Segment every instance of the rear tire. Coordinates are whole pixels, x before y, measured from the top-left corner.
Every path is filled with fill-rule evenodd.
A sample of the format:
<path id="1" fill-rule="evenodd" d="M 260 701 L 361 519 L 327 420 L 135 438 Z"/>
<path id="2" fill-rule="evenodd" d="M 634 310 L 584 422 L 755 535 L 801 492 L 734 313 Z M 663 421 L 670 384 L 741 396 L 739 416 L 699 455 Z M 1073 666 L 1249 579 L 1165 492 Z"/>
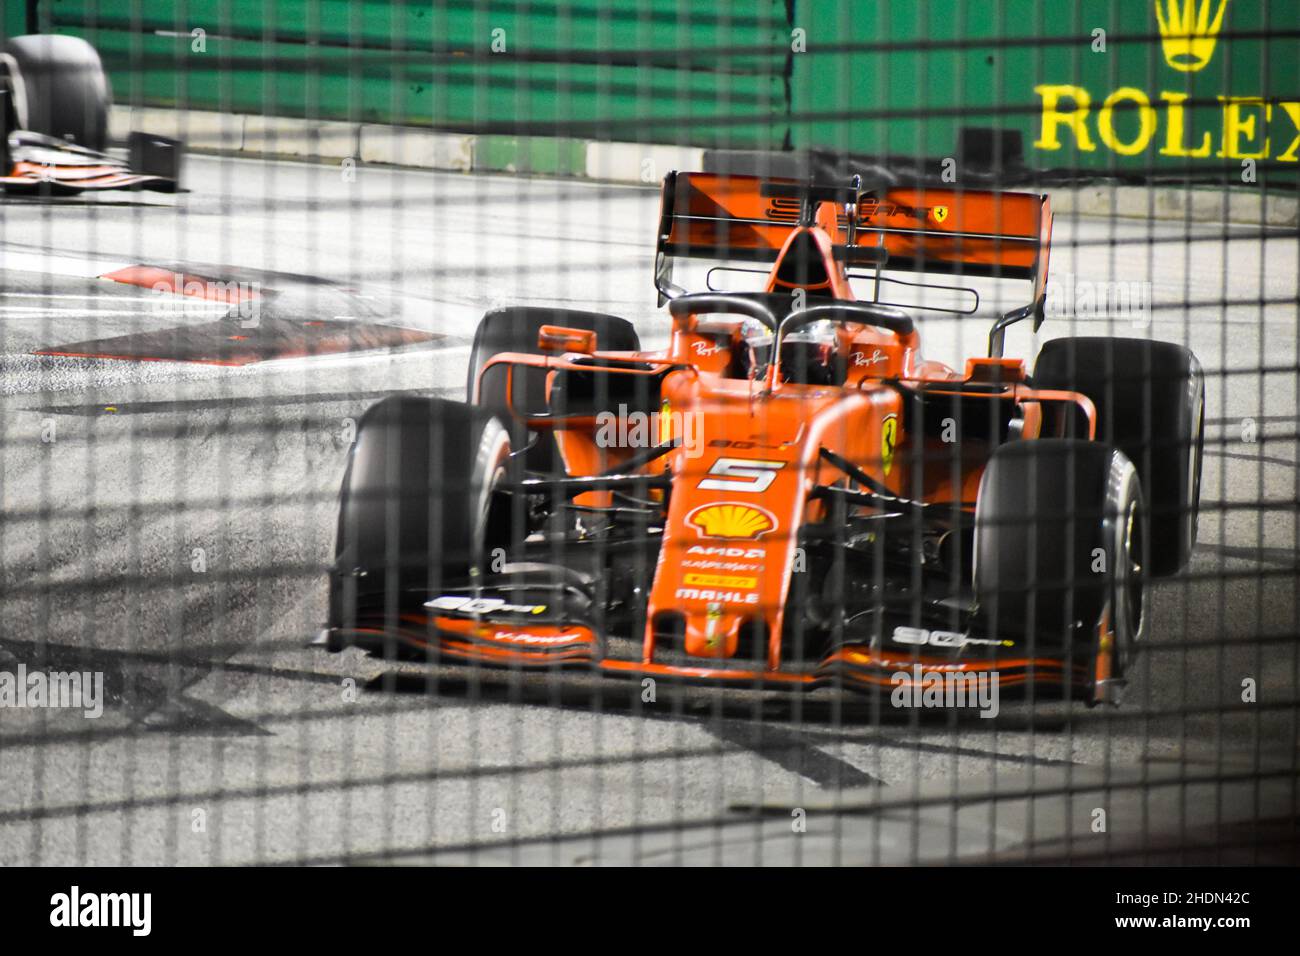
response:
<path id="1" fill-rule="evenodd" d="M 1051 340 L 1041 348 L 1032 379 L 1035 388 L 1079 391 L 1092 400 L 1097 410 L 1097 440 L 1110 443 L 1125 453 L 1138 470 L 1149 511 L 1150 537 L 1146 565 L 1154 577 L 1176 574 L 1188 561 L 1196 544 L 1204 425 L 1204 373 L 1194 353 L 1171 343 L 1126 338 L 1086 337 Z M 1075 417 L 1066 433 L 1086 435 Z"/>
<path id="2" fill-rule="evenodd" d="M 107 114 L 111 99 L 108 81 L 99 56 L 92 46 L 81 38 L 63 35 L 27 35 L 12 38 L 5 44 L 4 52 L 14 59 L 10 68 L 16 67 L 18 76 L 10 78 L 14 107 L 19 128 L 72 142 L 102 152 L 107 142 Z"/>
<path id="3" fill-rule="evenodd" d="M 360 421 L 341 492 L 334 572 L 331 576 L 330 626 L 354 627 L 360 610 L 380 610 L 387 621 L 411 599 L 412 590 L 425 600 L 436 595 L 445 582 L 460 582 L 486 567 L 495 548 L 509 545 L 508 504 L 496 490 L 505 476 L 510 449 L 509 435 L 493 413 L 458 402 L 395 395 L 372 406 Z"/>
<path id="4" fill-rule="evenodd" d="M 1140 564 L 1145 517 L 1141 487 L 1135 467 L 1121 451 L 1100 443 L 1067 439 L 1042 439 L 1007 443 L 996 451 L 983 475 L 977 497 L 975 544 L 975 588 L 994 636 L 1014 640 L 1028 656 L 1061 646 L 1073 662 L 1095 664 L 1100 624 L 1107 613 L 1114 638 L 1111 675 L 1121 677 L 1145 628 L 1145 585 Z"/>
<path id="5" fill-rule="evenodd" d="M 601 313 L 534 307 L 513 307 L 486 312 L 475 334 L 467 378 L 467 400 L 496 413 L 509 429 L 513 447 L 524 448 L 534 442 L 525 457 L 525 467 L 530 471 L 552 473 L 561 472 L 561 461 L 553 436 L 549 433 L 534 435 L 513 418 L 505 391 L 505 374 L 490 371 L 483 381 L 481 395 L 475 400 L 475 386 L 483 366 L 495 355 L 505 352 L 543 354 L 538 346 L 538 335 L 544 324 L 594 331 L 600 351 L 640 351 L 640 343 L 634 327 L 626 319 Z M 517 409 L 541 409 L 546 405 L 545 374 L 517 368 L 514 375 L 514 404 Z"/>

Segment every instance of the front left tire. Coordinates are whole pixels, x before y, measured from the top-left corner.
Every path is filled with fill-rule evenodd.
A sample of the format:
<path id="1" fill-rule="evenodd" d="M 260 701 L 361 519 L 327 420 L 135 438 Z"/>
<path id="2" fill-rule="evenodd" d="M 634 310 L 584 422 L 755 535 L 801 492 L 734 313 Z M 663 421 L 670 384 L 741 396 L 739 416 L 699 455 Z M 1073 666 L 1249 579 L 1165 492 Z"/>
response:
<path id="1" fill-rule="evenodd" d="M 1072 439 L 1039 439 L 1006 443 L 993 455 L 982 478 L 976 504 L 974 585 L 988 629 L 996 637 L 1011 640 L 1028 656 L 1061 654 L 1068 662 L 1086 666 L 1091 677 L 1123 678 L 1145 629 L 1146 585 L 1142 564 L 1147 518 L 1138 470 L 1122 451 L 1103 443 Z M 1103 696 L 1094 684 L 1094 699 Z"/>

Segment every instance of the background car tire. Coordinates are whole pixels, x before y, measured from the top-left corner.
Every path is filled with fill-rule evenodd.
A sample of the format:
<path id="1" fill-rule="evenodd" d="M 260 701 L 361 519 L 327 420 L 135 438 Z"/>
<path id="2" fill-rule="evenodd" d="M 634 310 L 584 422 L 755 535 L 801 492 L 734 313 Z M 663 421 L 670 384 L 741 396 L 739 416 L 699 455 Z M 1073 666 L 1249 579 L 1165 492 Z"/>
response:
<path id="1" fill-rule="evenodd" d="M 331 577 L 330 626 L 352 626 L 357 606 L 387 606 L 402 589 L 414 588 L 430 594 L 447 582 L 461 581 L 489 561 L 492 549 L 509 544 L 508 510 L 492 490 L 504 476 L 511 445 L 502 423 L 489 411 L 453 401 L 394 395 L 372 406 L 360 421 L 341 490 L 335 568 Z M 387 607 L 387 619 L 397 608 Z"/>
<path id="2" fill-rule="evenodd" d="M 1127 664 L 1144 627 L 1144 583 L 1139 561 L 1145 516 L 1140 482 L 1134 467 L 1122 451 L 1101 443 L 1070 439 L 1041 439 L 1007 443 L 996 451 L 982 477 L 976 505 L 975 587 L 994 636 L 1015 640 L 1029 657 L 1062 646 L 1074 660 L 1095 658 L 1097 625 L 1109 608 L 1116 645 L 1113 659 L 1117 676 Z"/>
<path id="3" fill-rule="evenodd" d="M 1084 337 L 1048 341 L 1040 351 L 1033 375 L 1033 386 L 1042 389 L 1061 389 L 1081 392 L 1093 401 L 1098 413 L 1097 439 L 1121 449 L 1135 465 L 1141 479 L 1149 516 L 1149 553 L 1143 561 L 1153 576 L 1176 574 L 1189 560 L 1197 538 L 1204 418 L 1204 372 L 1193 352 L 1171 343 L 1126 338 Z M 1072 420 L 1067 433 L 1085 437 L 1080 417 Z"/>
<path id="4" fill-rule="evenodd" d="M 545 324 L 595 331 L 600 351 L 639 351 L 640 343 L 634 327 L 626 319 L 601 313 L 534 307 L 513 307 L 486 312 L 476 331 L 470 358 L 467 382 L 467 401 L 475 402 L 474 388 L 480 371 L 492 356 L 505 352 L 542 354 L 537 344 L 539 331 Z M 514 448 L 525 448 L 533 436 L 511 416 L 505 392 L 505 371 L 499 373 L 489 372 L 483 383 L 483 393 L 476 404 L 495 412 L 509 426 Z M 517 408 L 540 409 L 546 405 L 545 374 L 520 373 L 517 369 L 514 378 L 514 401 Z M 525 467 L 532 471 L 553 473 L 560 470 L 560 460 L 553 436 L 539 435 L 525 457 Z"/>
<path id="5" fill-rule="evenodd" d="M 42 34 L 13 37 L 4 45 L 4 52 L 12 58 L 20 77 L 11 80 L 15 110 L 22 129 L 71 141 L 90 149 L 102 151 L 107 143 L 107 116 L 111 98 L 109 84 L 99 56 L 92 46 L 81 38 L 63 35 Z"/>

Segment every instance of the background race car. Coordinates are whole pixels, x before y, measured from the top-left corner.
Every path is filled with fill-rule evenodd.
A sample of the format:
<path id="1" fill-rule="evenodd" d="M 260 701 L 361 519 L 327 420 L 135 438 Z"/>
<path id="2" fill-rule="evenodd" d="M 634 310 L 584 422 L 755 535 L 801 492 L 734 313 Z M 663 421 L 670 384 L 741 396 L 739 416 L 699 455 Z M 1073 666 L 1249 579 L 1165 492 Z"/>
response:
<path id="1" fill-rule="evenodd" d="M 81 38 L 49 34 L 17 36 L 6 41 L 0 53 L 0 184 L 6 191 L 72 194 L 87 190 L 134 188 L 168 192 L 178 189 L 183 144 L 176 140 L 135 131 L 128 136 L 126 160 L 106 153 L 111 95 L 109 80 L 93 47 Z"/>

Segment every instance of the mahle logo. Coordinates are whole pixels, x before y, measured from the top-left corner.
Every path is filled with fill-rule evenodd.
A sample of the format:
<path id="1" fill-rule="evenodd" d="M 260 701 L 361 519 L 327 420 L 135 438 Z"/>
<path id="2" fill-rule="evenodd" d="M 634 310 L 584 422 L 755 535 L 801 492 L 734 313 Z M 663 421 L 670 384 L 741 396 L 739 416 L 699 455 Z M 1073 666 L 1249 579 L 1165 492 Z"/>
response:
<path id="1" fill-rule="evenodd" d="M 1212 58 L 1229 0 L 1217 0 L 1217 10 L 1215 6 L 1216 0 L 1155 0 L 1155 13 L 1159 29 L 1164 57 L 1169 66 L 1182 72 L 1195 72 L 1204 68 Z"/>

